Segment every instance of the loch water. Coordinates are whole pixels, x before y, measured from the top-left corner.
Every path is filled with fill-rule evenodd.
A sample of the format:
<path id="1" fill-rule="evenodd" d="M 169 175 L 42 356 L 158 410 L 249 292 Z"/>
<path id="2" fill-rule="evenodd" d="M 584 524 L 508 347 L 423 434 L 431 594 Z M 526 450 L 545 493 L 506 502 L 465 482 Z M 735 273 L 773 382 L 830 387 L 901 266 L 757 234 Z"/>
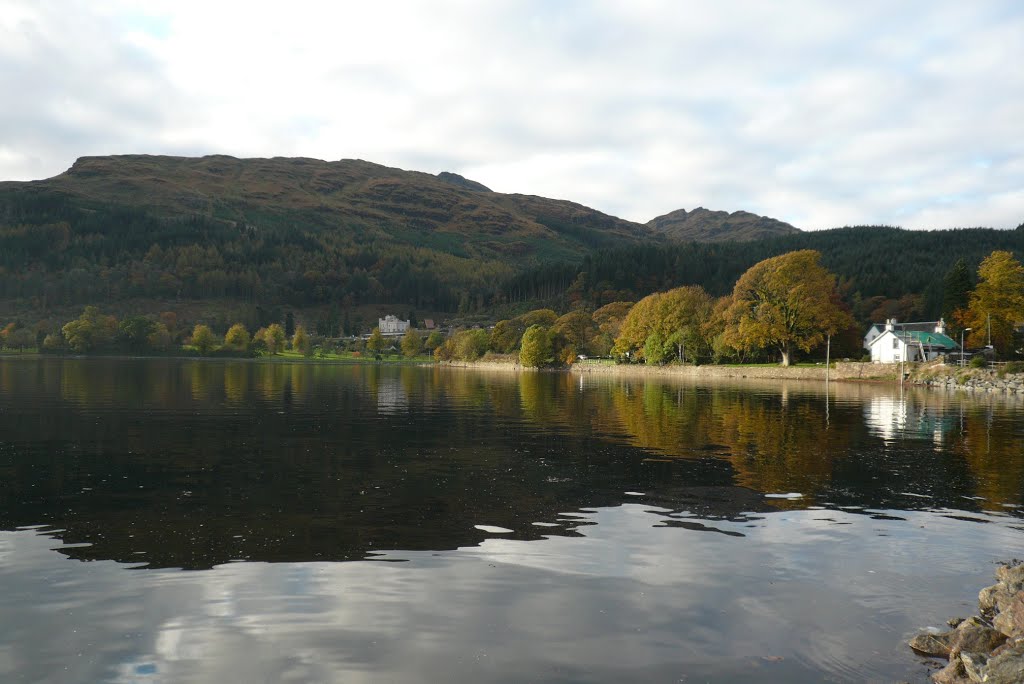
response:
<path id="1" fill-rule="evenodd" d="M 990 583 L 996 562 L 1024 555 L 1024 401 L 1020 397 L 844 383 L 712 382 L 565 373 L 485 372 L 450 368 L 150 359 L 2 359 L 0 363 L 0 681 L 63 683 L 366 682 L 924 682 L 933 668 L 904 645 L 915 631 L 975 612 L 977 590 Z"/>

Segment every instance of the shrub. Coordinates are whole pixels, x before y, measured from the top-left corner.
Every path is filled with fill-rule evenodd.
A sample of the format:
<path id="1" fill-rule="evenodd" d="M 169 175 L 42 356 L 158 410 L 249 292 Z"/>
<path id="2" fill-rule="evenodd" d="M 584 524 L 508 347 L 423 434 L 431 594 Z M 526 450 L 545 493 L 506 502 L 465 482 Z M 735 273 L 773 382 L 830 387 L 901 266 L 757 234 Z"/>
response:
<path id="1" fill-rule="evenodd" d="M 969 363 L 970 367 L 978 369 L 982 368 L 986 368 L 988 364 L 987 359 L 983 356 L 979 356 L 972 357 Z"/>
<path id="2" fill-rule="evenodd" d="M 1024 373 L 1024 361 L 1014 361 L 1006 364 L 1004 368 L 1005 372 L 1013 374 Z"/>

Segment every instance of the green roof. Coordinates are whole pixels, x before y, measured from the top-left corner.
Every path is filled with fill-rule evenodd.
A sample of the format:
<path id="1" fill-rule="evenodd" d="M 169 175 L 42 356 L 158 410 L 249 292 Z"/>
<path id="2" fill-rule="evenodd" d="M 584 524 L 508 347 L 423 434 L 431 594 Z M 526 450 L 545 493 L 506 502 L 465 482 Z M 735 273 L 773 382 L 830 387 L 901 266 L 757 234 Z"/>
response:
<path id="1" fill-rule="evenodd" d="M 954 348 L 958 347 L 957 343 L 952 339 L 946 335 L 932 332 L 908 331 L 903 331 L 899 334 L 904 340 L 912 342 L 935 347 Z"/>

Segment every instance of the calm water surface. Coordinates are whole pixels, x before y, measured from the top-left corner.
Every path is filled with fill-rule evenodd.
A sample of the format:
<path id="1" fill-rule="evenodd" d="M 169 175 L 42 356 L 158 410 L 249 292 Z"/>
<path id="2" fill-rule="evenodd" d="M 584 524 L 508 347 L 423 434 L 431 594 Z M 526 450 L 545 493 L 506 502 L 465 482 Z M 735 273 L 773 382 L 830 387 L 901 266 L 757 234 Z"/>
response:
<path id="1" fill-rule="evenodd" d="M 0 384 L 0 682 L 794 682 L 927 681 L 928 665 L 903 645 L 914 630 L 972 612 L 996 561 L 1024 554 L 1024 418 L 1021 399 L 837 384 L 717 384 L 546 374 L 513 375 L 442 369 L 152 360 L 1 359 Z"/>

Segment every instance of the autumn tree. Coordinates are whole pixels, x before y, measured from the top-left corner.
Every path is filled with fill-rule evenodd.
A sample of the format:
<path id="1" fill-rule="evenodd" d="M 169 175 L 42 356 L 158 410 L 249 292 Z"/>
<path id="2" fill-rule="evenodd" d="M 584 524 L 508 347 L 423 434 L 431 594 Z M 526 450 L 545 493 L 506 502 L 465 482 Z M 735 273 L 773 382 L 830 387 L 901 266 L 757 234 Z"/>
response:
<path id="1" fill-rule="evenodd" d="M 257 335 L 269 354 L 274 355 L 280 352 L 283 348 L 286 337 L 284 329 L 280 324 L 274 323 L 258 332 Z"/>
<path id="2" fill-rule="evenodd" d="M 379 354 L 386 347 L 386 341 L 378 327 L 375 327 L 372 332 L 366 343 L 367 350 L 375 354 Z"/>
<path id="3" fill-rule="evenodd" d="M 216 341 L 216 339 L 211 329 L 207 326 L 203 324 L 197 324 L 193 330 L 191 338 L 191 344 L 196 348 L 200 355 L 205 356 L 211 351 Z"/>
<path id="4" fill-rule="evenodd" d="M 404 355 L 410 359 L 422 353 L 423 347 L 423 339 L 417 332 L 410 327 L 403 336 L 401 342 L 401 348 Z"/>
<path id="5" fill-rule="evenodd" d="M 297 325 L 291 339 L 292 349 L 301 353 L 305 356 L 310 356 L 312 352 L 312 349 L 309 337 L 303 325 Z"/>
<path id="6" fill-rule="evenodd" d="M 18 327 L 16 323 L 12 322 L 0 329 L 0 344 L 6 346 L 10 337 Z"/>
<path id="7" fill-rule="evenodd" d="M 782 366 L 789 366 L 795 348 L 806 352 L 825 341 L 827 335 L 834 333 L 848 324 L 848 315 L 837 306 L 833 297 L 836 284 L 835 276 L 820 265 L 820 253 L 813 250 L 799 250 L 765 260 L 756 264 L 743 274 L 734 287 L 731 304 L 725 312 L 725 342 L 737 349 L 773 348 L 780 353 Z"/>
<path id="8" fill-rule="evenodd" d="M 462 360 L 471 361 L 479 359 L 486 353 L 489 337 L 486 331 L 481 329 L 461 330 L 453 336 L 452 341 L 454 348 L 455 358 Z"/>
<path id="9" fill-rule="evenodd" d="M 250 343 L 250 335 L 245 326 L 241 323 L 236 323 L 228 329 L 224 339 L 225 346 L 235 351 L 244 352 L 248 350 Z"/>
<path id="10" fill-rule="evenodd" d="M 584 311 L 572 311 L 558 318 L 550 329 L 555 356 L 567 363 L 573 362 L 578 354 L 588 350 L 588 344 L 597 331 L 597 327 L 588 313 Z"/>
<path id="11" fill-rule="evenodd" d="M 541 325 L 532 325 L 523 333 L 519 357 L 521 365 L 529 367 L 541 367 L 551 362 L 552 351 L 549 330 Z"/>
<path id="12" fill-rule="evenodd" d="M 521 318 L 509 320 L 502 320 L 497 322 L 491 332 L 489 342 L 489 348 L 498 353 L 506 354 L 511 353 L 518 348 L 522 335 L 526 328 Z"/>
<path id="13" fill-rule="evenodd" d="M 80 317 L 64 325 L 62 329 L 63 335 L 69 348 L 78 353 L 83 353 L 103 348 L 111 343 L 117 330 L 117 320 L 112 316 L 103 316 L 95 306 L 87 306 Z"/>
<path id="14" fill-rule="evenodd" d="M 680 361 L 696 361 L 711 354 L 710 327 L 713 318 L 714 300 L 700 286 L 686 286 L 645 297 L 630 310 L 622 324 L 619 335 L 612 350 L 620 354 L 637 354 L 649 362 L 661 362 L 673 356 Z"/>
<path id="15" fill-rule="evenodd" d="M 990 327 L 992 344 L 996 349 L 1006 352 L 1012 348 L 1014 324 L 1024 319 L 1024 266 L 1008 251 L 995 251 L 983 260 L 978 270 L 978 284 L 971 294 L 968 309 L 961 318 L 966 327 L 971 327 L 970 346 L 981 346 L 987 342 Z"/>
<path id="16" fill-rule="evenodd" d="M 480 329 L 458 330 L 434 350 L 434 358 L 440 361 L 460 360 L 467 361 L 473 361 L 482 357 L 487 350 L 489 337 L 486 331 Z"/>
<path id="17" fill-rule="evenodd" d="M 610 353 L 615 341 L 619 334 L 624 321 L 634 303 L 630 302 L 612 302 L 601 307 L 592 313 L 591 317 L 598 330 L 588 342 L 589 351 L 593 354 L 599 356 L 605 356 Z"/>

